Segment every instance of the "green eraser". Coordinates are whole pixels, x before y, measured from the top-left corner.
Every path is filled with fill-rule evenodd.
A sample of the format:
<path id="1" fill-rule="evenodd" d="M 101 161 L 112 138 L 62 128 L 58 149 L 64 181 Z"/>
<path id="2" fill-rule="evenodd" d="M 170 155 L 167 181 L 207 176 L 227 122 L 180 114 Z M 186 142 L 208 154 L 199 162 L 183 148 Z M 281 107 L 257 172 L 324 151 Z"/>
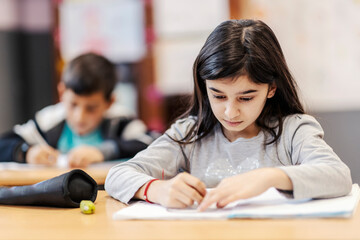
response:
<path id="1" fill-rule="evenodd" d="M 89 200 L 82 200 L 80 203 L 80 209 L 82 213 L 87 214 L 93 214 L 95 211 L 95 206 L 93 202 Z"/>

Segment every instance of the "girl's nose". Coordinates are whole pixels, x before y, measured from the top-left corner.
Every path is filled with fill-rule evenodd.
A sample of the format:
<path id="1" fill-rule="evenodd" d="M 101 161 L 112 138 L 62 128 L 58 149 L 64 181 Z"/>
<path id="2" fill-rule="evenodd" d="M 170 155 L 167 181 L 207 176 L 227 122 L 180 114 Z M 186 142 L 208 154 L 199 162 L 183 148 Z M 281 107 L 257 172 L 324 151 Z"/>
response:
<path id="1" fill-rule="evenodd" d="M 226 116 L 229 120 L 234 118 L 239 114 L 239 110 L 236 105 L 237 104 L 233 103 L 229 102 L 226 106 L 225 113 Z"/>

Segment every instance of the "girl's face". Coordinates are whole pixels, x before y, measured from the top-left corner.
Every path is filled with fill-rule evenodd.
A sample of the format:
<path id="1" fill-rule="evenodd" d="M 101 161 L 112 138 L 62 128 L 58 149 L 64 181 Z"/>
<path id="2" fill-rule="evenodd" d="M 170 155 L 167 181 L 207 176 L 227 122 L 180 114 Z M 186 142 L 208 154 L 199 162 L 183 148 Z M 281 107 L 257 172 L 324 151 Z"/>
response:
<path id="1" fill-rule="evenodd" d="M 259 132 L 259 128 L 255 123 L 255 122 L 261 113 L 263 109 L 267 99 L 273 97 L 276 90 L 276 86 L 269 86 L 269 84 L 257 84 L 253 82 L 245 75 L 235 79 L 229 78 L 214 80 L 206 80 L 206 84 L 207 92 L 211 107 L 213 113 L 222 126 L 223 132 L 226 138 L 231 142 L 240 137 L 245 138 L 250 138 L 256 136 Z"/>

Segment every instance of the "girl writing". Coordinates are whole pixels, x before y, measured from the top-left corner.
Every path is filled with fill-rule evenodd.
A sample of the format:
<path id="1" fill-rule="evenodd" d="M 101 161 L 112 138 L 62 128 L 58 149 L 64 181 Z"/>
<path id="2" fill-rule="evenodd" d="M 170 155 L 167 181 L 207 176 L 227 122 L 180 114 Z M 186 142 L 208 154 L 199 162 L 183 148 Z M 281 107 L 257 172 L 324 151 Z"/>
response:
<path id="1" fill-rule="evenodd" d="M 335 197 L 347 194 L 351 189 L 352 182 L 349 168 L 343 163 L 323 139 L 323 130 L 316 120 L 305 113 L 296 90 L 296 83 L 289 70 L 280 46 L 272 30 L 263 21 L 253 20 L 230 20 L 222 23 L 211 33 L 196 59 L 193 68 L 194 91 L 191 106 L 165 133 L 145 150 L 139 153 L 131 160 L 113 167 L 108 174 L 105 185 L 106 191 L 115 198 L 125 203 L 132 199 L 142 199 L 168 207 L 182 208 L 190 206 L 195 202 L 199 203 L 199 210 L 203 211 L 214 203 L 220 208 L 236 200 L 256 196 L 271 187 L 291 193 L 294 198 L 324 198 Z M 208 194 L 205 188 L 214 188 Z"/>

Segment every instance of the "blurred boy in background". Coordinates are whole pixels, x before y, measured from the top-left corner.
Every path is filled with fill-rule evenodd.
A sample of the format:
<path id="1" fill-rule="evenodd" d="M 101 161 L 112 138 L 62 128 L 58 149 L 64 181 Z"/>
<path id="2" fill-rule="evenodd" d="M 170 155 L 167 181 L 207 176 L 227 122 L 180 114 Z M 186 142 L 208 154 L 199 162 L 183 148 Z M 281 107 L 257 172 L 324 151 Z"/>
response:
<path id="1" fill-rule="evenodd" d="M 112 93 L 117 82 L 115 67 L 111 62 L 102 56 L 92 53 L 88 53 L 79 56 L 71 61 L 65 69 L 61 81 L 58 86 L 60 103 L 45 108 L 36 113 L 35 118 L 22 125 L 16 125 L 13 130 L 1 136 L 0 141 L 0 162 L 6 162 L 13 161 L 23 163 L 54 165 L 61 154 L 67 154 L 69 166 L 74 167 L 85 167 L 92 163 L 124 158 L 131 158 L 138 152 L 146 148 L 154 139 L 148 132 L 143 122 L 134 118 L 121 108 L 116 108 L 113 104 L 115 100 Z"/>

